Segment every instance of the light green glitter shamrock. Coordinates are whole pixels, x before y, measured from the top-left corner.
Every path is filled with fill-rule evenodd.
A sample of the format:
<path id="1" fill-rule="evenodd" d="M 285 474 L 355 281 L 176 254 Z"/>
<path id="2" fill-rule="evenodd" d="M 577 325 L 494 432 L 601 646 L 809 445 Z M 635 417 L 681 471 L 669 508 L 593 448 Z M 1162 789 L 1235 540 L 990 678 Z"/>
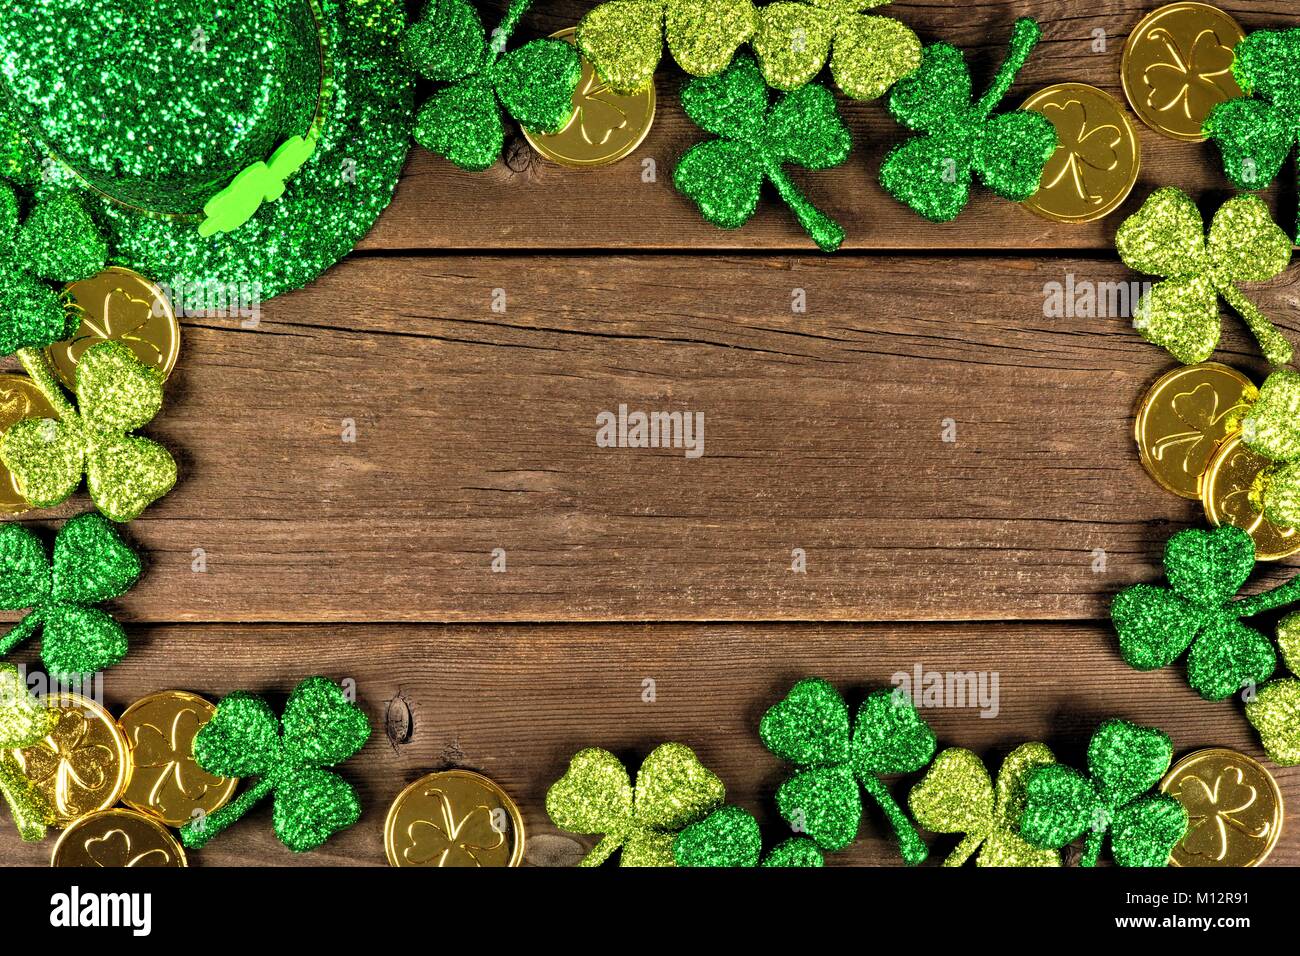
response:
<path id="1" fill-rule="evenodd" d="M 1281 766 L 1300 766 L 1300 681 L 1291 676 L 1267 683 L 1246 701 L 1245 711 L 1248 719 L 1258 732 L 1265 750 L 1272 761 Z M 1278 623 L 1276 633 L 1277 643 L 1284 662 L 1292 674 L 1300 674 L 1300 611 L 1286 615 Z"/>
<path id="2" fill-rule="evenodd" d="M 435 93 L 419 108 L 414 137 L 423 147 L 472 172 L 486 169 L 499 159 L 506 138 L 501 118 L 502 109 L 527 129 L 545 133 L 558 132 L 573 115 L 573 97 L 581 78 L 581 62 L 575 49 L 565 41 L 543 38 L 506 53 L 506 45 L 530 0 L 513 0 L 489 43 L 477 11 L 465 0 L 431 0 L 421 19 L 407 30 L 400 43 L 404 56 L 425 78 L 449 85 Z"/>
<path id="3" fill-rule="evenodd" d="M 909 794 L 909 806 L 917 823 L 924 828 L 939 833 L 962 833 L 965 837 L 944 861 L 944 866 L 960 866 L 978 849 L 976 865 L 983 867 L 1060 867 L 1060 856 L 1056 850 L 1039 848 L 1027 843 L 1016 831 L 1024 807 L 1024 779 L 1036 768 L 1055 763 L 1054 755 L 1046 745 L 1037 742 L 1020 745 L 1006 757 L 997 777 L 996 788 L 980 758 L 964 748 L 948 748 L 938 755 L 924 777 Z"/>
<path id="4" fill-rule="evenodd" d="M 1207 700 L 1222 700 L 1245 686 L 1261 684 L 1271 676 L 1277 664 L 1273 646 L 1262 633 L 1244 624 L 1241 620 L 1300 600 L 1300 576 L 1272 590 L 1234 600 L 1234 596 L 1248 578 L 1256 562 L 1254 544 L 1247 531 L 1227 524 L 1209 531 L 1188 528 L 1172 536 L 1165 545 L 1164 564 L 1171 588 L 1162 588 L 1140 582 L 1119 593 L 1111 605 L 1111 618 L 1117 632 L 1122 656 L 1129 665 L 1140 670 L 1152 670 L 1169 665 L 1190 648 L 1186 664 L 1188 684 Z"/>
<path id="5" fill-rule="evenodd" d="M 1246 95 L 1217 104 L 1207 116 L 1203 129 L 1205 134 L 1219 146 L 1226 175 L 1238 189 L 1260 190 L 1272 183 L 1300 137 L 1300 28 L 1276 31 L 1254 31 L 1234 47 L 1233 75 Z M 1300 238 L 1300 220 L 1299 216 L 1296 235 Z"/>
<path id="6" fill-rule="evenodd" d="M 777 794 L 778 810 L 797 833 L 805 833 L 822 848 L 836 852 L 855 840 L 863 811 L 858 783 L 875 799 L 895 830 L 904 860 L 914 864 L 925 860 L 928 850 L 879 775 L 914 772 L 927 764 L 935 751 L 935 736 L 906 696 L 884 688 L 867 695 L 851 728 L 848 707 L 836 689 L 823 679 L 809 678 L 796 683 L 787 696 L 767 711 L 760 724 L 760 736 L 770 751 L 795 765 L 796 772 L 781 785 Z"/>
<path id="7" fill-rule="evenodd" d="M 69 678 L 96 672 L 120 661 L 127 652 L 127 636 L 114 618 L 94 605 L 119 597 L 132 587 L 141 573 L 141 561 L 103 516 L 92 512 L 69 519 L 55 537 L 52 562 L 39 538 L 24 526 L 12 523 L 0 524 L 0 610 L 33 609 L 0 639 L 0 655 L 7 654 L 41 629 L 43 633 L 41 653 L 46 669 L 57 678 Z"/>
<path id="8" fill-rule="evenodd" d="M 179 831 L 184 846 L 197 850 L 237 820 L 268 794 L 273 794 L 273 828 L 278 839 L 293 852 L 314 849 L 336 833 L 354 824 L 361 814 L 360 802 L 350 784 L 325 768 L 340 764 L 362 749 L 371 732 L 367 716 L 334 682 L 320 676 L 304 679 L 291 693 L 280 721 L 262 698 L 241 691 L 222 698 L 213 717 L 196 734 L 192 748 L 197 766 L 214 776 L 231 778 L 258 777 L 256 784 L 220 810 L 194 819 Z"/>
<path id="9" fill-rule="evenodd" d="M 780 1 L 767 5 L 759 13 L 758 25 L 752 43 L 766 82 L 775 89 L 790 90 L 809 82 L 829 61 L 834 82 L 849 97 L 868 100 L 880 96 L 899 79 L 915 71 L 921 62 L 921 44 L 914 31 L 892 18 L 861 15 L 863 11 L 885 4 L 890 0 L 805 0 L 801 2 Z"/>
<path id="10" fill-rule="evenodd" d="M 880 181 L 885 190 L 925 218 L 939 223 L 955 219 L 967 205 L 973 173 L 1000 197 L 1019 203 L 1037 192 L 1044 169 L 1057 148 L 1057 135 L 1053 124 L 1039 113 L 1023 109 L 995 115 L 992 111 L 1003 98 L 1042 34 L 1036 22 L 1024 17 L 1015 23 L 1009 55 L 985 95 L 972 104 L 972 82 L 961 51 L 942 42 L 924 47 L 920 68 L 894 85 L 889 98 L 889 110 L 901 124 L 925 134 L 893 147 L 881 166 Z"/>
<path id="11" fill-rule="evenodd" d="M 677 835 L 673 847 L 675 861 L 679 867 L 729 867 L 733 868 L 772 867 L 819 867 L 825 865 L 822 855 L 814 842 L 802 837 L 789 838 L 772 849 L 766 857 L 762 859 L 762 840 L 758 823 L 751 814 L 739 807 L 727 806 L 716 810 L 703 819 L 689 825 Z"/>
<path id="12" fill-rule="evenodd" d="M 600 78 L 616 93 L 630 94 L 647 88 L 661 59 L 665 36 L 674 60 L 685 72 L 697 77 L 714 75 L 727 67 L 738 48 L 754 34 L 757 17 L 751 0 L 608 0 L 587 13 L 577 26 L 577 45 Z"/>
<path id="13" fill-rule="evenodd" d="M 1207 238 L 1201 213 L 1188 195 L 1173 186 L 1155 190 L 1139 210 L 1118 228 L 1115 244 L 1123 262 L 1134 270 L 1165 277 L 1138 301 L 1134 324 L 1144 338 L 1166 349 L 1180 361 L 1189 364 L 1205 361 L 1215 351 L 1221 332 L 1218 298 L 1222 297 L 1242 316 L 1271 364 L 1284 365 L 1292 359 L 1292 346 L 1238 287 L 1236 283 L 1265 281 L 1285 272 L 1291 258 L 1291 240 L 1274 224 L 1264 203 L 1256 196 L 1238 196 L 1226 201 L 1213 218 Z"/>
<path id="14" fill-rule="evenodd" d="M 564 775 L 549 788 L 546 798 L 546 811 L 555 825 L 568 832 L 603 835 L 600 841 L 581 861 L 581 867 L 599 866 L 621 847 L 620 866 L 658 867 L 675 865 L 673 846 L 676 833 L 722 805 L 726 792 L 720 779 L 701 764 L 691 749 L 679 743 L 665 743 L 654 749 L 642 762 L 634 787 L 623 764 L 612 753 L 595 747 L 577 752 Z"/>
<path id="15" fill-rule="evenodd" d="M 73 407 L 57 384 L 43 354 L 26 348 L 19 355 L 31 378 L 59 415 L 60 420 L 27 418 L 9 427 L 0 440 L 0 459 L 10 471 L 22 496 L 35 507 L 53 507 L 65 501 L 78 487 L 84 474 L 92 502 L 109 518 L 122 523 L 136 518 L 147 506 L 170 491 L 177 479 L 176 463 L 165 448 L 149 439 L 129 434 L 149 423 L 162 406 L 163 390 L 161 372 L 142 363 L 127 346 L 114 340 L 94 344 L 80 358 L 75 373 L 77 408 Z"/>
<path id="16" fill-rule="evenodd" d="M 1184 837 L 1188 824 L 1187 812 L 1177 800 L 1165 794 L 1149 794 L 1168 769 L 1174 752 L 1169 737 L 1158 729 L 1146 728 L 1115 717 L 1103 723 L 1091 739 L 1088 750 L 1089 776 L 1057 763 L 1034 769 L 1026 779 L 1024 812 L 1020 822 L 1020 835 L 1036 847 L 1059 849 L 1087 833 L 1081 866 L 1094 867 L 1108 832 L 1114 863 L 1126 867 L 1164 867 L 1174 846 Z"/>
<path id="17" fill-rule="evenodd" d="M 38 842 L 44 838 L 48 825 L 53 822 L 52 812 L 41 791 L 28 780 L 12 751 L 39 743 L 52 731 L 59 718 L 58 711 L 45 706 L 31 695 L 23 683 L 17 668 L 9 664 L 0 664 L 0 791 L 10 808 L 14 823 L 22 839 L 27 842 Z"/>
<path id="18" fill-rule="evenodd" d="M 1288 528 L 1300 527 L 1300 375 L 1289 369 L 1277 369 L 1268 376 L 1260 390 L 1259 397 L 1242 418 L 1242 441 L 1250 450 L 1274 463 L 1257 474 L 1254 485 L 1250 490 L 1250 501 L 1265 518 L 1277 525 Z"/>

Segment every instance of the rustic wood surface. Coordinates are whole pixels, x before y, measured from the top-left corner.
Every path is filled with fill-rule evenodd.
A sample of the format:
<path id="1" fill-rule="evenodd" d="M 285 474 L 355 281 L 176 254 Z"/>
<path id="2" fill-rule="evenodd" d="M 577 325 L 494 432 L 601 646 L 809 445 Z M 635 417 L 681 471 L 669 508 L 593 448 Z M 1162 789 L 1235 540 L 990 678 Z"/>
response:
<path id="1" fill-rule="evenodd" d="M 874 170 L 898 132 L 879 103 L 845 107 L 858 146 L 845 169 L 802 176 L 810 196 L 849 230 L 845 253 L 817 256 L 774 200 L 735 234 L 707 227 L 667 183 L 672 163 L 698 135 L 677 109 L 678 74 L 662 71 L 656 129 L 633 159 L 605 170 L 573 173 L 514 152 L 490 171 L 472 176 L 415 149 L 393 205 L 357 252 L 310 287 L 266 304 L 255 328 L 234 317 L 186 317 L 182 358 L 150 434 L 170 446 L 182 466 L 179 488 L 126 529 L 150 562 L 146 578 L 113 608 L 131 630 L 132 654 L 104 677 L 105 702 L 116 712 L 141 695 L 175 685 L 215 698 L 235 688 L 266 692 L 278 706 L 297 680 L 314 672 L 354 681 L 376 735 L 344 769 L 366 806 L 361 823 L 309 856 L 293 856 L 273 839 L 265 807 L 194 855 L 197 865 L 382 864 L 382 820 L 393 795 L 423 772 L 458 765 L 486 772 L 516 796 L 528 821 L 530 863 L 571 863 L 594 839 L 561 835 L 544 817 L 543 794 L 576 749 L 599 744 L 634 764 L 660 741 L 688 742 L 775 838 L 782 830 L 771 800 L 784 769 L 757 741 L 757 717 L 800 676 L 819 673 L 846 689 L 851 701 L 912 667 L 999 673 L 1000 714 L 985 720 L 973 708 L 926 710 L 942 744 L 970 747 L 994 763 L 1015 744 L 1041 738 L 1076 765 L 1095 723 L 1113 714 L 1164 727 L 1181 753 L 1215 744 L 1261 754 L 1238 703 L 1207 704 L 1187 689 L 1179 666 L 1144 675 L 1124 666 L 1105 618 L 1108 598 L 1128 583 L 1156 578 L 1165 537 L 1202 521 L 1199 506 L 1164 493 L 1142 472 L 1130 434 L 1135 403 L 1173 360 L 1138 337 L 1124 316 L 1049 318 L 1042 307 L 1049 282 L 1139 282 L 1113 255 L 1113 233 L 1124 212 L 1087 227 L 1056 226 L 984 194 L 951 226 L 926 225 L 878 191 Z M 978 86 L 999 62 L 1015 15 L 1038 16 L 1046 36 L 1010 99 L 1061 79 L 1087 81 L 1118 93 L 1119 52 L 1144 3 L 1007 2 L 891 5 L 923 37 L 969 48 Z M 619 408 L 705 413 L 706 452 L 596 448 L 596 414 Z M 1207 147 L 1166 142 L 1143 127 L 1144 171 L 1126 213 L 1160 183 L 1184 185 L 1209 209 L 1230 193 Z M 1300 270 L 1249 292 L 1299 342 Z M 897 863 L 880 814 L 869 813 L 859 843 L 832 863 Z M 1226 311 L 1220 358 L 1258 377 L 1265 371 L 1238 320 Z M 1291 0 L 1224 3 L 1249 30 L 1295 20 Z M 570 25 L 591 4 L 560 1 L 530 12 L 523 29 L 536 36 Z M 0 863 L 42 864 L 50 845 L 26 846 L 0 832 Z M 24 516 L 45 532 L 88 504 L 82 495 L 57 512 Z M 1300 832 L 1291 826 L 1272 862 L 1300 864 Z M 1300 771 L 1276 770 L 1288 802 L 1300 807 Z M 1296 204 L 1294 187 L 1266 193 L 1284 222 Z M 1300 561 L 1265 567 L 1250 587 L 1276 582 Z M 657 160 L 658 183 L 642 184 L 640 157 Z M 1108 53 L 1089 53 L 1094 27 L 1108 32 Z M 791 571 L 794 548 L 807 553 L 807 573 Z M 641 701 L 644 678 L 656 680 L 656 702 Z M 391 722 L 410 728 L 404 743 L 386 736 Z M 506 573 L 491 570 L 495 548 L 505 549 Z"/>

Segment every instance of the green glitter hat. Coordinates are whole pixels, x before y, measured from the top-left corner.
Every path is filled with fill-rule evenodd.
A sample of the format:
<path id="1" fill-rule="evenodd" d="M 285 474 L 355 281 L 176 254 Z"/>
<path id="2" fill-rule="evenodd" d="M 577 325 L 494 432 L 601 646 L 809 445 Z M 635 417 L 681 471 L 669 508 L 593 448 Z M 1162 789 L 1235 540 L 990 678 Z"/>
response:
<path id="1" fill-rule="evenodd" d="M 409 144 L 413 111 L 413 79 L 399 57 L 398 42 L 406 20 L 403 0 L 29 0 L 0 6 L 0 170 L 38 185 L 52 181 L 81 187 L 110 237 L 111 262 L 135 269 L 173 290 L 202 290 L 260 300 L 303 286 L 349 252 L 390 201 Z"/>

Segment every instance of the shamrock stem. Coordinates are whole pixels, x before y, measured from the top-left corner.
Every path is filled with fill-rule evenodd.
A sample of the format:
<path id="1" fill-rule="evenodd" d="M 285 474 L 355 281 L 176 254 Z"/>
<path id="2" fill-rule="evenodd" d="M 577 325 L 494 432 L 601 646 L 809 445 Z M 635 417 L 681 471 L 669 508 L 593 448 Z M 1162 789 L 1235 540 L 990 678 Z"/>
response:
<path id="1" fill-rule="evenodd" d="M 768 166 L 766 173 L 781 197 L 794 212 L 802 227 L 823 251 L 832 252 L 839 248 L 845 237 L 843 228 L 815 207 L 801 192 L 778 163 L 773 163 Z"/>
<path id="2" fill-rule="evenodd" d="M 184 825 L 180 831 L 181 841 L 188 849 L 201 849 L 209 840 L 238 820 L 259 801 L 274 789 L 275 783 L 271 775 L 267 774 L 258 780 L 256 784 L 229 804 L 216 812 L 199 817 Z"/>
<path id="3" fill-rule="evenodd" d="M 1006 95 L 1020 70 L 1025 64 L 1030 54 L 1041 37 L 1041 29 L 1032 18 L 1020 18 L 1015 22 L 1008 57 L 996 75 L 990 87 L 977 103 L 975 109 L 977 115 L 986 118 Z"/>
<path id="4" fill-rule="evenodd" d="M 24 641 L 30 638 L 41 622 L 41 614 L 39 609 L 34 609 L 12 627 L 0 640 L 0 656 L 6 655 Z"/>
<path id="5" fill-rule="evenodd" d="M 860 779 L 864 788 L 875 800 L 888 819 L 899 841 L 901 854 L 905 861 L 914 865 L 924 861 L 928 855 L 928 847 L 921 839 L 905 813 L 894 800 L 886 785 L 880 779 L 868 774 L 863 774 Z"/>
<path id="6" fill-rule="evenodd" d="M 942 865 L 946 867 L 960 867 L 967 861 L 984 840 L 987 834 L 971 833 L 966 835 L 948 857 L 944 860 Z"/>
<path id="7" fill-rule="evenodd" d="M 52 820 L 47 803 L 42 795 L 25 777 L 15 758 L 9 752 L 0 752 L 0 790 L 10 808 L 14 822 L 24 842 L 38 842 L 44 838 L 47 826 Z"/>
<path id="8" fill-rule="evenodd" d="M 1080 860 L 1080 867 L 1094 867 L 1098 861 L 1103 844 L 1106 831 L 1104 827 L 1097 826 L 1090 829 L 1086 838 L 1083 853 Z"/>
<path id="9" fill-rule="evenodd" d="M 76 412 L 59 383 L 43 351 L 31 348 L 21 348 L 16 354 L 33 383 L 55 410 L 60 419 L 68 420 L 76 417 Z"/>
<path id="10" fill-rule="evenodd" d="M 531 0 L 512 0 L 502 20 L 492 34 L 489 44 L 489 64 L 494 63 L 504 51 L 509 39 L 525 12 L 531 4 Z"/>
<path id="11" fill-rule="evenodd" d="M 1291 344 L 1273 325 L 1270 321 L 1241 291 L 1233 282 L 1224 282 L 1218 289 L 1223 298 L 1239 313 L 1257 340 L 1265 356 L 1273 366 L 1284 366 L 1292 360 L 1293 352 Z"/>
<path id="12" fill-rule="evenodd" d="M 580 862 L 580 867 L 594 867 L 603 864 L 623 843 L 626 837 L 622 834 L 610 834 L 604 836 L 590 852 Z"/>
<path id="13" fill-rule="evenodd" d="M 1246 618 L 1275 609 L 1300 600 L 1300 574 L 1287 582 L 1271 590 L 1232 602 L 1229 607 L 1234 615 L 1239 618 Z"/>

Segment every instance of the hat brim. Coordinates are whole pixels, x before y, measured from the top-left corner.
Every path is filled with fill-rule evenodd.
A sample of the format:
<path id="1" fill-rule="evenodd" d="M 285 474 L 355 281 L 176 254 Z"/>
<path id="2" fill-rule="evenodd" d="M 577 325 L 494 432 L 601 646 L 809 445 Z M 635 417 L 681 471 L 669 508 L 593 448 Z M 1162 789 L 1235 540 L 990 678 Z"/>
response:
<path id="1" fill-rule="evenodd" d="M 398 44 L 405 22 L 404 0 L 320 0 L 334 60 L 332 101 L 315 153 L 289 181 L 280 200 L 264 204 L 247 223 L 227 233 L 201 238 L 195 222 L 153 218 L 92 194 L 96 216 L 108 229 L 112 263 L 131 268 L 181 295 L 200 290 L 262 301 L 306 285 L 350 252 L 390 202 L 411 142 L 414 107 L 414 77 L 401 59 Z"/>

